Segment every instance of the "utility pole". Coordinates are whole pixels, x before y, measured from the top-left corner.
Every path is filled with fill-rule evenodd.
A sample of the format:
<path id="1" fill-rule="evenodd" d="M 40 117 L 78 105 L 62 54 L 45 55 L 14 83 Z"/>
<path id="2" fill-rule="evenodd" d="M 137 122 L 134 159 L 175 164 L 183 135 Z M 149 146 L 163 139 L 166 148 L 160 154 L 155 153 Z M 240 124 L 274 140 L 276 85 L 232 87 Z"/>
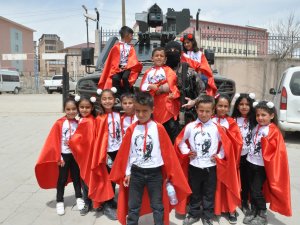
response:
<path id="1" fill-rule="evenodd" d="M 125 26 L 126 25 L 125 12 L 125 0 L 122 0 L 122 26 Z"/>
<path id="2" fill-rule="evenodd" d="M 87 48 L 89 48 L 89 41 L 88 26 L 88 17 L 86 17 L 86 23 L 87 37 Z M 88 13 L 88 11 L 85 5 L 82 5 L 82 6 L 85 11 L 87 15 Z"/>

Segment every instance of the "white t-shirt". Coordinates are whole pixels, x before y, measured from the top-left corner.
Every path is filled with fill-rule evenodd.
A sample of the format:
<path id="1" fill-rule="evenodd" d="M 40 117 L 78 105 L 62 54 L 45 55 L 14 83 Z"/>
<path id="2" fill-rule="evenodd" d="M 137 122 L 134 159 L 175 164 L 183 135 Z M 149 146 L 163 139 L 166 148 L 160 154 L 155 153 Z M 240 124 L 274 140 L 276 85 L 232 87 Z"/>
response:
<path id="1" fill-rule="evenodd" d="M 123 133 L 125 134 L 128 127 L 132 124 L 138 120 L 136 116 L 137 115 L 133 115 L 131 116 L 124 116 L 123 121 L 123 125 L 122 123 L 123 129 Z"/>
<path id="2" fill-rule="evenodd" d="M 161 81 L 166 80 L 166 75 L 164 70 L 163 67 L 157 67 L 159 68 L 153 67 L 152 67 L 150 71 L 147 73 L 147 77 L 145 78 L 143 83 L 141 87 L 141 90 L 144 91 L 149 91 L 148 87 L 150 83 L 151 84 L 155 84 L 160 82 Z"/>
<path id="3" fill-rule="evenodd" d="M 189 58 L 200 63 L 201 62 L 202 52 L 200 51 L 195 52 L 193 51 L 187 51 L 187 53 L 184 53 L 184 57 Z"/>
<path id="4" fill-rule="evenodd" d="M 61 149 L 61 153 L 66 154 L 70 154 L 72 153 L 67 143 L 72 135 L 74 134 L 76 130 L 78 125 L 77 121 L 73 120 L 70 120 L 66 119 L 63 123 L 62 128 Z M 70 131 L 71 128 L 71 133 Z"/>
<path id="5" fill-rule="evenodd" d="M 196 167 L 201 168 L 205 168 L 214 166 L 217 164 L 211 160 L 212 155 L 217 154 L 219 158 L 224 158 L 224 151 L 222 145 L 218 154 L 219 144 L 221 140 L 219 134 L 217 126 L 212 120 L 207 121 L 206 123 L 202 123 L 198 118 L 197 120 L 186 125 L 184 132 L 184 136 L 178 146 L 182 154 L 187 154 L 191 151 L 197 152 L 197 156 L 193 159 L 190 160 L 190 164 Z M 186 144 L 185 140 L 189 140 L 190 147 Z"/>
<path id="6" fill-rule="evenodd" d="M 269 132 L 269 125 L 265 126 L 261 126 L 257 125 L 253 130 L 252 134 L 252 138 L 250 150 L 247 156 L 247 161 L 248 161 L 253 164 L 261 166 L 264 166 L 264 163 L 262 155 L 261 144 L 261 138 L 267 136 Z"/>
<path id="7" fill-rule="evenodd" d="M 243 156 L 247 154 L 250 150 L 251 145 L 251 141 L 252 135 L 251 137 L 252 131 L 251 133 L 249 122 L 247 118 L 242 117 L 238 117 L 237 119 L 236 117 L 236 122 L 240 129 L 241 134 L 243 138 L 243 145 L 241 155 Z"/>
<path id="8" fill-rule="evenodd" d="M 131 45 L 128 44 L 123 42 L 120 42 L 120 65 L 125 66 L 127 65 L 128 61 L 129 54 L 131 46 Z"/>
<path id="9" fill-rule="evenodd" d="M 225 118 L 220 118 L 216 116 L 215 115 L 212 119 L 213 122 L 221 126 L 227 128 L 225 129 L 229 129 L 229 123 L 227 119 Z"/>
<path id="10" fill-rule="evenodd" d="M 145 124 L 136 125 L 133 132 L 131 140 L 130 150 L 129 157 L 126 170 L 126 175 L 131 175 L 131 168 L 133 164 L 139 167 L 144 168 L 156 168 L 163 165 L 164 163 L 162 158 L 160 145 L 158 133 L 157 124 L 153 121 L 149 121 L 147 124 L 147 129 L 148 129 L 147 133 L 146 144 L 144 140 L 146 131 L 145 128 Z M 146 147 L 145 149 L 144 151 L 144 147 Z"/>
<path id="11" fill-rule="evenodd" d="M 108 140 L 108 145 L 107 152 L 111 152 L 118 151 L 122 141 L 122 136 L 121 123 L 120 114 L 116 112 L 111 112 L 113 113 L 108 113 L 108 133 L 109 131 Z"/>

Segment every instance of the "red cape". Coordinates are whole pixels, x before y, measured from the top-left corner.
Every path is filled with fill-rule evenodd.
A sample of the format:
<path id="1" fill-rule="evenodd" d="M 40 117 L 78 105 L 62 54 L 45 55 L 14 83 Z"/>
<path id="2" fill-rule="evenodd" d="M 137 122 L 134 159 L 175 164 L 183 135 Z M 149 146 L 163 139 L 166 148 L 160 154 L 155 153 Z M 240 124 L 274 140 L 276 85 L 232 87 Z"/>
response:
<path id="1" fill-rule="evenodd" d="M 240 191 L 236 169 L 234 153 L 231 148 L 232 144 L 226 133 L 223 128 L 217 125 L 225 155 L 224 159 L 216 159 L 217 173 L 217 183 L 215 197 L 215 214 L 217 215 L 221 214 L 221 210 L 223 207 L 223 202 L 227 200 L 230 207 L 235 209 L 240 202 Z M 177 137 L 175 141 L 175 149 L 186 177 L 188 177 L 188 168 L 190 160 L 187 154 L 182 154 L 178 146 L 182 139 L 184 134 L 185 128 L 184 128 Z M 186 214 L 186 206 L 188 202 L 188 199 L 186 199 L 176 206 L 176 211 L 180 214 Z M 189 145 L 188 140 L 187 143 Z"/>
<path id="2" fill-rule="evenodd" d="M 61 147 L 62 127 L 63 123 L 66 119 L 66 117 L 62 117 L 56 121 L 51 130 L 46 140 L 38 158 L 37 162 L 35 166 L 35 172 L 36 178 L 38 183 L 41 188 L 46 189 L 56 188 L 59 174 L 59 170 L 58 163 L 61 159 Z M 68 179 L 68 183 L 72 180 Z"/>
<path id="3" fill-rule="evenodd" d="M 290 183 L 289 167 L 288 162 L 288 158 L 285 143 L 283 138 L 279 130 L 276 125 L 272 123 L 269 127 L 269 132 L 267 136 L 261 138 L 262 151 L 267 179 L 266 183 L 264 185 L 264 192 L 267 202 L 270 202 L 270 209 L 283 215 L 288 216 L 292 216 L 291 202 Z"/>
<path id="4" fill-rule="evenodd" d="M 216 92 L 217 92 L 217 88 L 215 84 L 213 74 L 210 67 L 204 54 L 202 52 L 201 61 L 202 62 L 198 62 L 188 57 L 187 57 L 185 53 L 184 52 L 181 56 L 181 62 L 187 62 L 196 72 L 204 74 L 208 79 L 208 85 L 206 91 L 207 94 L 211 96 L 215 96 Z"/>
<path id="5" fill-rule="evenodd" d="M 180 107 L 180 103 L 179 96 L 180 98 L 180 93 L 177 87 L 177 78 L 176 74 L 171 68 L 167 66 L 163 66 L 163 68 L 165 72 L 167 82 L 169 86 L 170 90 L 174 95 L 174 98 L 172 99 L 169 98 L 169 93 L 163 93 L 158 95 L 154 95 L 154 107 L 153 116 L 156 121 L 162 124 L 173 118 L 176 120 L 179 114 Z M 140 89 L 144 82 L 147 77 L 148 72 L 152 69 L 150 67 L 145 73 L 142 79 L 142 81 L 140 85 Z"/>
<path id="6" fill-rule="evenodd" d="M 188 183 L 184 175 L 177 157 L 169 137 L 163 126 L 157 122 L 158 133 L 160 145 L 162 156 L 164 163 L 162 171 L 164 179 L 163 190 L 163 196 L 164 212 L 164 224 L 169 225 L 169 213 L 173 206 L 170 205 L 166 189 L 166 179 L 169 179 L 174 186 L 177 196 L 179 202 L 187 198 L 191 191 L 189 187 Z M 123 182 L 125 175 L 130 148 L 132 135 L 137 123 L 136 122 L 128 128 L 125 135 L 119 151 L 114 163 L 110 176 L 111 180 L 112 180 L 120 185 L 119 188 L 118 206 L 117 213 L 118 219 L 121 224 L 126 224 L 126 217 L 128 213 L 128 188 L 124 187 Z M 141 215 L 147 214 L 152 212 L 148 195 L 146 187 L 143 196 L 142 204 L 140 214 Z"/>
<path id="7" fill-rule="evenodd" d="M 119 73 L 122 70 L 119 68 L 120 60 L 120 43 L 117 43 L 117 44 L 113 46 L 109 54 L 107 59 L 98 84 L 98 88 L 103 89 L 110 89 L 112 86 L 112 75 Z M 129 81 L 130 85 L 133 86 L 133 85 L 138 77 L 138 76 L 142 69 L 142 65 L 138 60 L 135 50 L 133 46 L 131 46 L 128 58 L 128 62 L 126 68 L 126 70 L 130 70 Z"/>

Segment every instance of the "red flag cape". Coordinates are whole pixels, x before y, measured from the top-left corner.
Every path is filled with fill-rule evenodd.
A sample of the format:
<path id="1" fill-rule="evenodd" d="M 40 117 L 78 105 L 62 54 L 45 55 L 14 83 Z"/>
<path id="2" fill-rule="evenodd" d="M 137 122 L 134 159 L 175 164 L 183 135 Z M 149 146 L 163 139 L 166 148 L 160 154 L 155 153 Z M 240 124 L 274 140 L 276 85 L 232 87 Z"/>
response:
<path id="1" fill-rule="evenodd" d="M 164 72 L 165 70 L 166 79 L 170 89 L 170 92 L 174 95 L 173 99 L 169 99 L 169 93 L 164 93 L 156 95 L 154 93 L 154 107 L 153 116 L 156 121 L 162 124 L 173 118 L 176 120 L 178 115 L 179 115 L 180 106 L 180 102 L 179 97 L 180 97 L 180 93 L 177 87 L 177 78 L 176 74 L 171 68 L 167 66 L 163 66 Z M 140 89 L 144 82 L 147 77 L 148 72 L 152 69 L 150 67 L 145 73 L 142 79 L 142 81 L 140 85 Z"/>
<path id="2" fill-rule="evenodd" d="M 177 157 L 169 137 L 163 126 L 157 122 L 157 126 L 161 152 L 164 163 L 162 170 L 164 180 L 163 187 L 163 196 L 162 196 L 164 208 L 164 224 L 169 225 L 169 213 L 173 206 L 170 205 L 166 189 L 166 179 L 170 180 L 174 186 L 177 196 L 179 202 L 187 198 L 191 192 L 190 188 L 181 168 Z M 133 132 L 138 122 L 136 122 L 128 128 L 125 135 L 119 151 L 114 163 L 110 176 L 111 180 L 112 180 L 120 185 L 119 189 L 118 206 L 117 213 L 118 219 L 121 224 L 126 224 L 126 217 L 128 213 L 128 188 L 123 186 L 123 180 L 125 176 L 125 173 L 130 150 L 131 140 Z M 146 187 L 143 194 L 142 206 L 141 207 L 140 215 L 148 214 L 152 212 L 148 195 Z"/>
<path id="3" fill-rule="evenodd" d="M 117 43 L 117 44 L 113 46 L 109 54 L 107 59 L 98 84 L 98 88 L 103 89 L 111 88 L 112 86 L 112 76 L 122 71 L 119 67 L 120 61 L 120 43 Z M 138 76 L 142 69 L 142 65 L 138 60 L 135 50 L 133 46 L 131 46 L 128 58 L 128 62 L 126 67 L 125 70 L 130 70 L 129 81 L 129 82 L 132 87 L 138 77 Z"/>
<path id="4" fill-rule="evenodd" d="M 190 58 L 187 54 L 183 53 L 182 52 L 181 58 L 181 62 L 187 62 L 196 72 L 204 74 L 208 79 L 208 86 L 206 90 L 206 93 L 211 96 L 215 96 L 216 92 L 217 92 L 217 88 L 215 84 L 213 74 L 206 58 L 205 55 L 204 56 L 202 52 L 201 61 L 201 62 L 196 61 Z"/>
<path id="5" fill-rule="evenodd" d="M 38 158 L 37 162 L 35 166 L 35 172 L 36 178 L 38 183 L 41 188 L 46 189 L 56 188 L 59 174 L 59 170 L 58 163 L 61 159 L 61 147 L 62 127 L 63 123 L 66 119 L 66 117 L 62 117 L 55 122 L 46 140 Z M 71 182 L 70 177 L 67 182 Z"/>
<path id="6" fill-rule="evenodd" d="M 266 200 L 270 203 L 270 209 L 283 215 L 288 216 L 292 216 L 291 202 L 290 183 L 289 167 L 288 162 L 288 158 L 285 143 L 283 138 L 279 130 L 276 125 L 272 123 L 269 127 L 269 132 L 267 136 L 261 138 L 262 151 L 267 179 L 265 183 L 263 188 Z"/>
<path id="7" fill-rule="evenodd" d="M 217 173 L 217 182 L 215 198 L 215 214 L 220 214 L 220 210 L 222 207 L 222 202 L 227 201 L 230 208 L 235 208 L 240 202 L 240 192 L 236 168 L 234 153 L 231 148 L 232 143 L 231 142 L 223 128 L 217 125 L 225 155 L 224 159 L 216 159 Z M 175 149 L 182 166 L 185 176 L 188 177 L 188 168 L 190 160 L 187 154 L 182 154 L 178 146 L 182 139 L 184 134 L 185 128 L 184 128 L 177 137 L 175 141 Z M 176 206 L 176 211 L 180 214 L 186 214 L 186 206 L 188 202 L 188 199 L 186 199 Z M 189 145 L 188 141 L 185 142 Z"/>

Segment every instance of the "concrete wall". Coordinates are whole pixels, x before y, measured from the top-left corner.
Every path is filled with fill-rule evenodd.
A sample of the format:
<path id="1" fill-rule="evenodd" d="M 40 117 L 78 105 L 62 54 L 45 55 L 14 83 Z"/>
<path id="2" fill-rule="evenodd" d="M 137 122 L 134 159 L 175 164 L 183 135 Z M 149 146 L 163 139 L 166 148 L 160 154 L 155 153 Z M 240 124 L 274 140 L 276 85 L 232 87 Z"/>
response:
<path id="1" fill-rule="evenodd" d="M 272 97 L 269 93 L 269 89 L 273 87 L 277 87 L 279 81 L 281 76 L 282 72 L 292 65 L 296 66 L 300 66 L 300 59 L 293 59 L 277 60 L 274 58 L 263 57 L 259 58 L 257 57 L 253 58 L 239 57 L 216 57 L 215 61 L 215 65 L 212 66 L 213 69 L 217 69 L 220 75 L 224 75 L 224 77 L 230 78 L 236 82 L 236 89 L 238 93 L 246 92 L 247 93 L 252 92 L 256 93 L 257 99 L 263 99 L 272 100 Z"/>

